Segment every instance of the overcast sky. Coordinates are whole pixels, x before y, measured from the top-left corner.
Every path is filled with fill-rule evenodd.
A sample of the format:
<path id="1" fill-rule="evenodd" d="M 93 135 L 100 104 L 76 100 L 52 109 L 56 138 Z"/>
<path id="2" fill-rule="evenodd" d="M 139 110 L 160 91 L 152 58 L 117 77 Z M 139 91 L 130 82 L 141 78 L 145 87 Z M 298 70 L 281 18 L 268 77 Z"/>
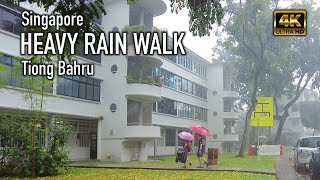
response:
<path id="1" fill-rule="evenodd" d="M 216 43 L 217 38 L 213 35 L 205 37 L 199 38 L 201 37 L 194 37 L 189 31 L 189 22 L 188 11 L 185 9 L 179 12 L 179 14 L 173 13 L 171 13 L 170 7 L 168 7 L 167 12 L 164 14 L 155 18 L 154 21 L 154 26 L 158 28 L 165 29 L 167 29 L 170 36 L 172 36 L 172 32 L 175 31 L 181 32 L 184 31 L 187 33 L 186 36 L 183 41 L 184 45 L 202 57 L 208 61 L 212 60 L 212 48 Z M 168 2 L 168 0 L 163 1 Z"/>
<path id="2" fill-rule="evenodd" d="M 175 31 L 182 32 L 180 31 L 185 31 L 187 34 L 184 40 L 184 45 L 202 57 L 208 61 L 211 61 L 213 52 L 212 49 L 216 44 L 217 37 L 213 34 L 215 33 L 213 31 L 210 36 L 202 37 L 194 37 L 189 31 L 189 23 L 188 10 L 184 9 L 177 14 L 175 13 L 171 13 L 168 0 L 164 0 L 167 4 L 168 9 L 166 13 L 162 15 L 155 18 L 154 21 L 154 25 L 155 27 L 168 30 L 170 36 L 172 36 L 172 32 Z M 292 1 L 302 1 L 300 0 L 283 0 L 279 2 L 279 6 L 283 6 L 292 3 Z M 215 29 L 217 28 L 212 28 Z"/>

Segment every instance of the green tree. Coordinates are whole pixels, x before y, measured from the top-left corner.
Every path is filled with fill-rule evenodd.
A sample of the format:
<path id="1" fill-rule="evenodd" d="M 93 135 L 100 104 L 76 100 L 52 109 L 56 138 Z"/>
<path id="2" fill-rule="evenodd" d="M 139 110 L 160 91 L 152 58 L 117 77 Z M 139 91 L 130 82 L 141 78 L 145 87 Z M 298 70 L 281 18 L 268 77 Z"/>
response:
<path id="1" fill-rule="evenodd" d="M 268 2 L 257 0 L 250 0 L 243 4 L 242 9 L 238 3 L 229 2 L 226 8 L 226 15 L 229 15 L 229 20 L 224 27 L 224 31 L 228 36 L 220 42 L 220 46 L 217 51 L 221 53 L 225 60 L 233 61 L 236 71 L 236 87 L 240 95 L 240 106 L 245 105 L 249 107 L 246 120 L 242 144 L 242 149 L 240 149 L 239 156 L 243 156 L 248 140 L 250 125 L 250 116 L 256 104 L 256 96 L 270 96 L 274 98 L 275 110 L 275 114 L 274 119 L 280 120 L 278 131 L 273 143 L 278 143 L 284 123 L 288 116 L 288 110 L 292 104 L 294 104 L 308 84 L 316 87 L 319 85 L 318 78 L 319 61 L 316 61 L 315 56 L 317 46 L 315 40 L 317 36 L 315 31 L 310 28 L 317 28 L 316 24 L 308 26 L 308 36 L 303 38 L 291 37 L 277 37 L 273 36 L 272 25 L 272 11 L 274 7 Z M 284 113 L 279 115 L 277 101 L 282 96 L 287 96 L 290 100 L 284 108 Z M 302 4 L 299 9 L 308 7 L 307 4 Z M 292 7 L 297 8 L 297 3 Z M 314 12 L 311 9 L 307 12 Z"/>
<path id="2" fill-rule="evenodd" d="M 243 134 L 241 147 L 238 156 L 243 157 L 249 138 L 250 120 L 251 114 L 254 110 L 257 103 L 256 97 L 261 90 L 259 87 L 261 80 L 263 82 L 265 69 L 270 60 L 271 48 L 275 41 L 275 39 L 270 32 L 270 28 L 266 27 L 272 27 L 272 23 L 269 18 L 272 17 L 271 5 L 269 1 L 259 0 L 249 0 L 244 3 L 240 1 L 240 3 L 235 3 L 232 1 L 228 1 L 225 10 L 228 20 L 226 20 L 223 30 L 227 37 L 220 40 L 218 49 L 225 59 L 223 60 L 232 60 L 235 68 L 235 77 L 236 87 L 240 94 L 241 98 L 240 103 L 248 105 L 248 110 L 246 114 L 244 132 Z"/>
<path id="3" fill-rule="evenodd" d="M 170 0 L 171 11 L 174 12 L 178 13 L 181 9 L 185 8 L 189 9 L 189 31 L 195 36 L 205 36 L 210 35 L 210 30 L 214 29 L 213 28 L 212 26 L 215 22 L 216 23 L 220 26 L 223 16 L 224 16 L 224 12 L 220 2 L 220 0 L 209 0 L 205 1 L 199 0 Z"/>
<path id="4" fill-rule="evenodd" d="M 320 55 L 319 49 L 320 47 L 320 31 L 319 33 L 320 23 L 316 19 L 320 18 L 319 8 L 312 5 L 317 1 L 310 1 L 308 2 L 304 2 L 301 4 L 295 3 L 289 8 L 294 9 L 306 9 L 308 13 L 307 20 L 308 24 L 307 29 L 307 35 L 299 38 L 295 37 L 290 38 L 287 42 L 291 42 L 287 46 L 289 50 L 288 60 L 283 62 L 283 71 L 291 72 L 293 79 L 288 76 L 280 76 L 277 78 L 282 78 L 285 80 L 283 84 L 281 84 L 275 88 L 275 94 L 280 92 L 279 96 L 280 95 L 286 94 L 291 100 L 284 106 L 284 113 L 280 116 L 277 110 L 276 119 L 280 120 L 276 136 L 274 140 L 275 145 L 279 142 L 281 136 L 282 130 L 286 120 L 289 115 L 289 109 L 298 99 L 301 95 L 305 88 L 309 86 L 311 89 L 320 88 L 319 78 L 320 80 L 319 68 L 320 70 L 320 62 L 318 58 Z M 285 94 L 283 91 L 287 91 Z"/>
<path id="5" fill-rule="evenodd" d="M 312 101 L 308 102 L 301 102 L 299 103 L 300 115 L 301 121 L 303 125 L 304 126 L 309 128 L 320 129 L 320 120 L 319 122 L 320 116 L 320 102 L 318 101 Z"/>
<path id="6" fill-rule="evenodd" d="M 41 124 L 46 124 L 51 115 L 43 111 L 43 109 L 47 96 L 52 93 L 53 82 L 47 79 L 43 76 L 22 76 L 22 63 L 14 63 L 15 65 L 11 68 L 3 71 L 8 71 L 15 80 L 14 86 L 19 86 L 25 89 L 19 93 L 24 100 L 26 110 L 6 111 L 2 110 L 0 113 L 0 135 L 3 135 L 5 140 L 2 148 L 0 152 L 0 176 L 28 176 L 32 175 L 33 177 L 45 175 L 55 175 L 58 171 L 58 167 L 64 166 L 68 160 L 67 154 L 62 148 L 66 140 L 68 132 L 68 126 L 62 127 L 56 126 L 54 125 L 52 129 L 52 138 L 55 143 L 51 143 L 47 150 L 40 140 L 49 130 L 49 127 L 41 128 Z M 38 59 L 34 59 L 35 63 L 41 63 L 45 61 L 45 57 Z M 21 59 L 15 57 L 15 61 L 19 62 Z M 13 168 L 13 171 L 8 170 Z"/>

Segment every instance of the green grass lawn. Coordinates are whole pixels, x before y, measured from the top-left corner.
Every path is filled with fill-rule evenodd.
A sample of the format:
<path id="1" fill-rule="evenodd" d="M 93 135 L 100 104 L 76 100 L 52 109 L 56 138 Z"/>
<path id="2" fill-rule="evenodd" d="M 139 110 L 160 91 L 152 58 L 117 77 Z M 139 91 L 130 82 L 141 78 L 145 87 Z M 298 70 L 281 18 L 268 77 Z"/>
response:
<path id="1" fill-rule="evenodd" d="M 114 180 L 123 179 L 140 179 L 138 180 L 149 179 L 155 180 L 158 179 L 189 179 L 187 180 L 196 179 L 214 179 L 231 180 L 235 179 L 240 180 L 272 180 L 276 177 L 269 175 L 253 174 L 249 173 L 231 172 L 226 172 L 204 171 L 178 171 L 156 170 L 137 170 L 111 169 L 89 168 L 72 168 L 67 172 L 63 169 L 58 176 L 38 178 L 39 179 L 47 180 L 51 179 L 68 180 L 89 180 L 93 180 L 116 179 Z"/>
<path id="2" fill-rule="evenodd" d="M 235 157 L 236 154 L 219 154 L 218 163 L 217 167 L 226 168 L 240 168 L 258 170 L 274 170 L 274 163 L 278 156 L 248 156 L 241 158 Z M 175 156 L 165 156 L 161 157 L 150 158 L 150 161 L 144 162 L 81 162 L 77 164 L 98 165 L 122 166 L 137 167 L 179 167 L 183 166 L 183 164 L 175 162 Z M 196 155 L 192 154 L 187 156 L 192 163 L 193 168 L 194 167 L 198 166 L 199 163 Z"/>

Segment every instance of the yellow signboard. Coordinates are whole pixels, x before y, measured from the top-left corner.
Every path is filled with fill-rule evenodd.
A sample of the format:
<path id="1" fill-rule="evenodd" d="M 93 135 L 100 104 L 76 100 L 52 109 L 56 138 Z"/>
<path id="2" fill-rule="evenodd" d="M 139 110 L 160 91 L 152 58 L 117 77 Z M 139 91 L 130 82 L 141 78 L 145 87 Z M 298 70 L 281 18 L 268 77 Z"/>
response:
<path id="1" fill-rule="evenodd" d="M 252 113 L 251 116 L 251 126 L 273 126 L 273 98 L 271 97 L 257 97 L 258 102 L 255 109 Z"/>

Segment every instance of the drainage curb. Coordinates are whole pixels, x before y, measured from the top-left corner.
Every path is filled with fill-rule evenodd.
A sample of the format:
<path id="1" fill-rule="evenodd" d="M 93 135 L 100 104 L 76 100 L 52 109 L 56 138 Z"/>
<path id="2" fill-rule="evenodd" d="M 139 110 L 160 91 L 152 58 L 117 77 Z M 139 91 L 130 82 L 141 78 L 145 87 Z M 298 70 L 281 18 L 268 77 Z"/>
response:
<path id="1" fill-rule="evenodd" d="M 240 172 L 258 174 L 271 175 L 276 176 L 276 172 L 274 171 L 258 171 L 246 169 L 228 168 L 229 169 L 220 168 L 214 169 L 216 168 L 202 168 L 204 169 L 196 168 L 169 168 L 151 167 L 132 167 L 122 166 L 124 167 L 118 166 L 99 166 L 81 165 L 73 165 L 75 164 L 71 165 L 68 167 L 85 168 L 97 168 L 116 169 L 134 169 L 153 170 L 165 170 L 184 171 L 215 171 L 234 172 Z"/>

